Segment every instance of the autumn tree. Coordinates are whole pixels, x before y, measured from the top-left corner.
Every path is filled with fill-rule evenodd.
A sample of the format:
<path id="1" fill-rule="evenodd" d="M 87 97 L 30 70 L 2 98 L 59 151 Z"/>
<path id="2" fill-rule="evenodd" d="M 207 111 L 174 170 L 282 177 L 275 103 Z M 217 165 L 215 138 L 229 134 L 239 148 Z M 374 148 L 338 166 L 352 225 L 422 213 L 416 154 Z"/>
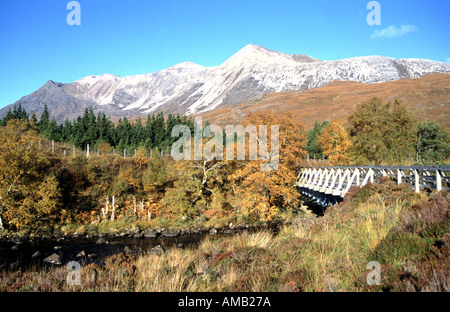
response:
<path id="1" fill-rule="evenodd" d="M 259 150 L 270 147 L 269 155 L 271 160 L 265 159 L 260 157 L 256 160 L 247 160 L 242 162 L 240 167 L 232 176 L 233 181 L 237 184 L 237 193 L 241 200 L 242 213 L 253 220 L 272 220 L 276 218 L 280 209 L 293 209 L 299 204 L 299 197 L 295 185 L 297 168 L 300 161 L 305 157 L 306 153 L 303 148 L 306 142 L 306 132 L 302 126 L 294 122 L 292 114 L 286 113 L 279 115 L 271 113 L 258 113 L 248 116 L 247 125 L 255 125 L 260 129 L 258 137 Z M 264 171 L 262 165 L 267 165 L 275 160 L 278 165 L 270 170 Z M 267 128 L 267 140 L 263 140 L 265 132 Z M 246 141 L 247 149 L 250 143 Z"/>
<path id="2" fill-rule="evenodd" d="M 52 223 L 57 215 L 61 195 L 57 179 L 52 175 L 46 173 L 49 163 L 46 156 L 39 148 L 39 137 L 36 131 L 30 128 L 27 122 L 16 120 L 10 120 L 5 127 L 1 127 L 0 144 L 0 214 L 1 224 L 5 224 L 9 227 L 15 229 L 21 229 L 25 227 L 38 228 Z"/>
<path id="3" fill-rule="evenodd" d="M 155 193 L 160 192 L 164 190 L 164 186 L 168 183 L 170 179 L 170 175 L 166 163 L 157 148 L 153 149 L 151 157 L 147 160 L 147 169 L 144 174 L 143 181 L 143 187 L 146 192 Z"/>
<path id="4" fill-rule="evenodd" d="M 139 168 L 142 168 L 143 165 L 147 164 L 148 160 L 148 158 L 147 153 L 148 153 L 146 148 L 142 146 L 140 146 L 136 151 L 134 158 L 134 161 L 138 164 Z"/>
<path id="5" fill-rule="evenodd" d="M 322 130 L 321 134 L 318 139 L 318 142 L 322 149 L 324 154 L 328 157 L 329 163 L 332 165 L 349 165 L 350 163 L 349 151 L 352 145 L 352 143 L 347 132 L 344 128 L 339 121 L 334 121 Z"/>
<path id="6" fill-rule="evenodd" d="M 111 152 L 111 145 L 107 142 L 102 141 L 98 143 L 97 147 L 99 151 L 102 155 L 106 155 Z"/>
<path id="7" fill-rule="evenodd" d="M 352 152 L 352 156 L 357 163 L 363 163 L 380 165 L 381 164 L 399 164 L 403 162 L 413 155 L 413 145 L 415 138 L 416 120 L 397 99 L 393 104 L 389 101 L 385 103 L 379 98 L 375 97 L 358 105 L 355 112 L 349 116 L 348 120 L 350 124 L 349 131 L 353 144 Z"/>
<path id="8" fill-rule="evenodd" d="M 137 171 L 132 163 L 125 163 L 120 169 L 117 177 L 116 182 L 113 188 L 113 193 L 117 196 L 121 195 L 125 196 L 129 194 L 135 194 L 140 188 L 141 184 L 141 180 Z"/>
<path id="9" fill-rule="evenodd" d="M 385 139 L 389 150 L 388 162 L 394 164 L 400 164 L 413 159 L 415 152 L 414 143 L 416 142 L 417 132 L 417 127 L 418 123 L 416 117 L 411 114 L 407 109 L 399 100 L 395 100 L 391 106 L 389 120 L 389 127 L 385 134 L 386 135 Z"/>
<path id="10" fill-rule="evenodd" d="M 197 201 L 202 198 L 201 192 L 201 188 L 198 182 L 191 179 L 186 175 L 182 175 L 179 179 L 175 181 L 172 188 L 167 189 L 163 201 L 164 205 L 176 216 L 185 219 L 190 219 L 195 217 L 199 215 L 200 213 L 199 207 L 196 204 Z"/>

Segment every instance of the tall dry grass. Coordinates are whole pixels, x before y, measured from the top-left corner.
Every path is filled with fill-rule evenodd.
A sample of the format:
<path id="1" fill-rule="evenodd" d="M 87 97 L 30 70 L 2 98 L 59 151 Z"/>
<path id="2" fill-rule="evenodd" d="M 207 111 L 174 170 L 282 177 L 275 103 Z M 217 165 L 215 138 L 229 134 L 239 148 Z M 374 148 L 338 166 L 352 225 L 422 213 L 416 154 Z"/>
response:
<path id="1" fill-rule="evenodd" d="M 379 186 L 352 194 L 344 204 L 330 208 L 322 218 L 307 213 L 299 215 L 293 225 L 285 226 L 275 235 L 268 231 L 253 233 L 244 233 L 231 237 L 207 237 L 196 247 L 184 249 L 171 248 L 161 255 L 147 254 L 136 256 L 115 256 L 103 267 L 94 267 L 83 268 L 83 285 L 77 290 L 86 291 L 130 291 L 165 292 L 252 291 L 370 291 L 365 282 L 368 262 L 378 253 L 393 250 L 393 254 L 381 255 L 393 261 L 390 265 L 394 273 L 401 269 L 405 259 L 396 254 L 403 246 L 396 246 L 396 241 L 387 239 L 398 231 L 411 228 L 422 214 L 429 214 L 432 205 L 435 216 L 421 226 L 420 231 L 445 233 L 448 219 L 440 207 L 448 202 L 449 198 L 439 197 L 430 203 L 427 194 L 415 194 L 407 189 Z M 61 276 L 61 271 L 7 275 L 0 275 L 0 290 L 41 290 L 60 291 L 71 290 L 62 282 L 56 282 Z M 424 272 L 433 272 L 428 263 L 422 262 L 417 265 Z M 388 283 L 401 283 L 399 275 L 387 276 Z M 445 276 L 445 268 L 440 268 L 439 280 Z M 441 227 L 430 228 L 428 224 L 438 224 L 443 219 Z M 426 245 L 420 254 L 426 254 L 428 250 Z"/>

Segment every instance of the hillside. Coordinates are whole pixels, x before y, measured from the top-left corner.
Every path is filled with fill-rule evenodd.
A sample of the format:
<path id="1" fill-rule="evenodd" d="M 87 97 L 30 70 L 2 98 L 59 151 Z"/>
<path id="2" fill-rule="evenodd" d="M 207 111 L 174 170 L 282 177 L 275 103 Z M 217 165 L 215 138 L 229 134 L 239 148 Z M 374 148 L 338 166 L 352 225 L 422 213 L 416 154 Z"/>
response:
<path id="1" fill-rule="evenodd" d="M 450 74 L 431 74 L 418 79 L 405 79 L 389 82 L 373 84 L 365 84 L 356 82 L 340 81 L 333 82 L 322 88 L 273 93 L 268 94 L 257 100 L 239 105 L 226 107 L 202 114 L 203 119 L 219 125 L 242 123 L 248 114 L 252 112 L 269 110 L 278 113 L 286 111 L 292 111 L 297 122 L 303 123 L 307 128 L 311 128 L 315 121 L 330 120 L 337 119 L 346 124 L 347 118 L 355 109 L 356 105 L 371 98 L 376 96 L 386 100 L 401 99 L 411 112 L 421 120 L 431 119 L 450 129 Z"/>

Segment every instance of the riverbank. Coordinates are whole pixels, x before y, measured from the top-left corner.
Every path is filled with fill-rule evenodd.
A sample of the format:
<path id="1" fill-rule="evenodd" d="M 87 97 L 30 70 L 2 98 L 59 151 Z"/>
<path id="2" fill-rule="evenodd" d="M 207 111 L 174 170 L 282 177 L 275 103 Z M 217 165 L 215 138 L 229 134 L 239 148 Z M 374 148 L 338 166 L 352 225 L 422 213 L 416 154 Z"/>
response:
<path id="1" fill-rule="evenodd" d="M 217 227 L 211 226 L 183 227 L 157 228 L 139 228 L 139 223 L 134 223 L 126 222 L 131 226 L 125 227 L 119 222 L 111 222 L 107 221 L 100 224 L 82 224 L 70 225 L 71 230 L 67 231 L 67 227 L 63 227 L 55 230 L 51 234 L 34 232 L 12 232 L 4 231 L 0 233 L 0 242 L 11 242 L 19 244 L 26 242 L 41 241 L 50 241 L 57 242 L 67 239 L 75 239 L 112 238 L 173 238 L 181 236 L 198 235 L 235 234 L 244 231 L 248 231 L 252 232 L 265 229 L 276 232 L 282 225 L 288 225 L 291 221 L 285 220 L 283 221 L 279 220 L 270 222 L 258 222 L 251 224 L 235 224 L 231 222 L 227 225 Z"/>
<path id="2" fill-rule="evenodd" d="M 351 192 L 343 203 L 326 211 L 322 218 L 299 213 L 290 225 L 282 226 L 277 233 L 266 230 L 239 233 L 235 235 L 223 236 L 208 235 L 195 246 L 180 247 L 176 246 L 149 253 L 121 252 L 106 259 L 104 265 L 92 263 L 81 268 L 81 285 L 68 285 L 66 278 L 68 273 L 66 266 L 38 267 L 20 271 L 3 269 L 0 274 L 0 291 L 113 291 L 136 292 L 147 291 L 190 292 L 213 291 L 250 292 L 269 291 L 358 291 L 362 292 L 379 291 L 450 291 L 450 252 L 450 192 L 414 194 L 407 187 L 386 183 L 378 185 L 369 185 L 358 191 Z M 380 265 L 380 283 L 368 285 L 367 278 L 374 268 L 368 268 L 368 264 L 373 261 Z"/>
<path id="3" fill-rule="evenodd" d="M 154 252 L 156 248 L 168 249 L 172 247 L 185 248 L 196 246 L 204 239 L 208 237 L 224 237 L 237 235 L 241 233 L 252 233 L 260 231 L 269 231 L 276 234 L 282 224 L 275 222 L 263 222 L 257 225 L 237 225 L 231 224 L 219 228 L 211 227 L 172 229 L 143 230 L 135 229 L 124 229 L 110 233 L 99 233 L 91 231 L 80 233 L 59 233 L 55 235 L 40 235 L 22 236 L 17 233 L 0 239 L 0 269 L 27 269 L 32 266 L 39 265 L 62 265 L 75 260 L 83 265 L 93 263 L 104 265 L 106 258 L 123 252 L 145 254 Z"/>

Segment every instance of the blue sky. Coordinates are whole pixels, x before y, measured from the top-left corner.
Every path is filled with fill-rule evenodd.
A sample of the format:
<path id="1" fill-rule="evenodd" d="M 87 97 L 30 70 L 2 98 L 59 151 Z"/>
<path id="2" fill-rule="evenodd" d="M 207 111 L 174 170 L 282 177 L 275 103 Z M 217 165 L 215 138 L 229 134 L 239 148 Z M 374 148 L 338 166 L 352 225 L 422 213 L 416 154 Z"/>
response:
<path id="1" fill-rule="evenodd" d="M 424 58 L 446 62 L 450 60 L 449 20 L 450 1 L 444 0 L 380 0 L 381 14 L 381 25 L 368 26 L 367 15 L 372 11 L 365 8 L 371 0 L 309 0 L 144 0 L 79 0 L 81 16 L 81 25 L 68 26 L 66 18 L 70 11 L 65 8 L 70 0 L 0 0 L 0 108 L 12 103 L 42 86 L 48 79 L 65 83 L 72 82 L 86 76 L 107 73 L 123 76 L 154 72 L 185 61 L 190 61 L 206 66 L 215 66 L 220 64 L 248 43 L 258 44 L 267 48 L 291 54 L 307 54 L 317 59 L 328 60 L 370 55 L 381 55 L 399 58 Z"/>

